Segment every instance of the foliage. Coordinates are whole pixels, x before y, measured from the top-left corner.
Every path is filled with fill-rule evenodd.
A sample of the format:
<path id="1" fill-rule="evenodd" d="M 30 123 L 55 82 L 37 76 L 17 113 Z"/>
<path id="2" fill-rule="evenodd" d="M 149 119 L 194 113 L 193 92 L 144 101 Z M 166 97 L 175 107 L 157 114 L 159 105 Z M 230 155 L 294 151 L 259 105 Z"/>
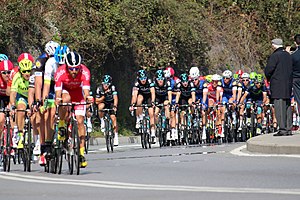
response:
<path id="1" fill-rule="evenodd" d="M 300 2 L 295 0 L 270 0 L 266 1 L 254 0 L 127 0 L 79 0 L 67 1 L 59 0 L 55 1 L 43 0 L 1 0 L 0 5 L 2 9 L 0 16 L 0 53 L 6 53 L 14 61 L 21 52 L 27 51 L 37 57 L 41 52 L 45 43 L 51 39 L 64 43 L 82 54 L 85 64 L 91 69 L 93 88 L 99 81 L 102 74 L 107 73 L 112 74 L 120 96 L 119 116 L 120 114 L 122 126 L 130 126 L 130 117 L 127 108 L 130 100 L 131 84 L 135 76 L 134 72 L 140 67 L 153 70 L 171 65 L 178 71 L 184 71 L 193 65 L 199 66 L 204 74 L 220 72 L 229 66 L 231 70 L 243 69 L 248 71 L 253 70 L 260 70 L 265 65 L 267 57 L 271 52 L 270 40 L 276 37 L 282 37 L 286 44 L 293 44 L 292 36 L 300 31 L 298 23 L 300 19 Z"/>

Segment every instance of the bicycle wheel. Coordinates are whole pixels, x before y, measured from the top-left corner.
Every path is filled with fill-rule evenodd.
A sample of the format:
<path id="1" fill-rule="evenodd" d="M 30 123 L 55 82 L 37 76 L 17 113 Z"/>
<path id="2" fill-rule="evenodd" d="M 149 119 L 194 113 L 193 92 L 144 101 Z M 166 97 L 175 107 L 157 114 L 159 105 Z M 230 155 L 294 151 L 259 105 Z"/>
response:
<path id="1" fill-rule="evenodd" d="M 70 151 L 66 153 L 66 155 L 68 163 L 69 174 L 72 175 L 74 170 L 74 156 L 72 151 L 74 150 L 70 150 Z"/>
<path id="2" fill-rule="evenodd" d="M 31 164 L 32 150 L 34 150 L 30 147 L 32 147 L 31 142 L 32 140 L 31 135 L 32 137 L 31 130 L 31 124 L 29 119 L 27 130 L 27 142 L 26 149 L 24 145 L 24 149 L 25 148 L 27 156 L 27 171 L 30 172 L 31 172 Z"/>
<path id="3" fill-rule="evenodd" d="M 254 113 L 252 111 L 251 116 L 251 123 L 250 130 L 250 134 L 249 138 L 253 137 L 256 135 L 255 131 L 256 133 L 256 128 L 255 119 L 256 117 Z"/>
<path id="4" fill-rule="evenodd" d="M 145 149 L 144 136 L 143 130 L 144 129 L 140 128 L 141 142 L 142 148 Z"/>
<path id="5" fill-rule="evenodd" d="M 110 147 L 112 153 L 114 149 L 114 138 L 113 133 L 112 133 L 109 138 L 110 138 Z"/>
<path id="6" fill-rule="evenodd" d="M 73 120 L 72 127 L 72 136 L 73 140 L 74 144 L 73 142 L 74 157 L 74 161 L 76 173 L 78 176 L 80 172 L 81 163 L 80 165 L 80 139 L 78 133 L 78 127 L 76 122 L 74 121 Z"/>

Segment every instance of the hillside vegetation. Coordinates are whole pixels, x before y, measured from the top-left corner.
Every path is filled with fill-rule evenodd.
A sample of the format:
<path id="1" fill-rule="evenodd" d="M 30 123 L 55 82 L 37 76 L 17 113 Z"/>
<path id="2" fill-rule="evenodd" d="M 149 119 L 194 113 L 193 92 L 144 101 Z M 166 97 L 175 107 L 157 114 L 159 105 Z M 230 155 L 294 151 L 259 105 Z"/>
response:
<path id="1" fill-rule="evenodd" d="M 26 51 L 38 56 L 43 50 L 44 44 L 51 39 L 65 44 L 82 54 L 85 63 L 90 69 L 93 75 L 93 83 L 99 82 L 102 73 L 108 73 L 112 75 L 121 99 L 121 105 L 119 111 L 121 124 L 126 127 L 130 121 L 127 108 L 130 101 L 131 87 L 135 71 L 142 66 L 151 71 L 170 64 L 178 71 L 183 71 L 192 66 L 197 66 L 202 70 L 202 74 L 220 72 L 226 68 L 233 70 L 241 68 L 248 71 L 253 70 L 260 70 L 264 67 L 267 57 L 271 52 L 270 45 L 270 40 L 276 37 L 282 37 L 286 45 L 293 44 L 293 35 L 300 32 L 300 0 L 294 0 L 188 0 L 80 0 L 66 1 L 58 0 L 54 1 L 46 0 L 1 0 L 0 4 L 1 8 L 0 17 L 0 52 L 7 54 L 14 62 L 20 53 Z"/>

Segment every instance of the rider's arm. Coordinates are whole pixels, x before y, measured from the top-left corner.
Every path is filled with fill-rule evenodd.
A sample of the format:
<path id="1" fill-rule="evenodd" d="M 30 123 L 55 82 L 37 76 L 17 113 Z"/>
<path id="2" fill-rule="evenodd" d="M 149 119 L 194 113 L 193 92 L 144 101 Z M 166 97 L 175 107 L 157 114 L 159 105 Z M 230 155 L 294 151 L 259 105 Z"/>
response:
<path id="1" fill-rule="evenodd" d="M 240 101 L 242 94 L 242 87 L 243 86 L 239 85 L 237 91 L 237 100 L 236 98 L 237 103 L 242 102 Z"/>
<path id="2" fill-rule="evenodd" d="M 240 103 L 243 103 L 246 98 L 248 94 L 248 92 L 246 90 L 244 94 L 241 98 L 240 101 Z"/>
<path id="3" fill-rule="evenodd" d="M 155 88 L 153 87 L 150 88 L 151 96 L 151 102 L 154 103 L 155 101 Z"/>
<path id="4" fill-rule="evenodd" d="M 115 93 L 113 97 L 114 99 L 114 107 L 117 108 L 118 106 L 118 95 L 116 94 Z"/>
<path id="5" fill-rule="evenodd" d="M 221 102 L 222 96 L 221 91 L 222 93 L 222 88 L 219 86 L 217 86 L 216 91 L 216 100 L 217 102 Z"/>
<path id="6" fill-rule="evenodd" d="M 237 86 L 233 86 L 232 89 L 232 93 L 233 95 L 232 96 L 233 102 L 236 102 L 237 98 L 237 94 L 236 96 L 237 92 Z"/>
<path id="7" fill-rule="evenodd" d="M 208 90 L 208 89 L 206 86 L 203 90 L 203 94 L 202 103 L 205 104 L 207 100 Z"/>
<path id="8" fill-rule="evenodd" d="M 192 99 L 192 103 L 195 103 L 196 101 L 196 95 L 195 91 L 192 91 L 191 93 Z"/>
<path id="9" fill-rule="evenodd" d="M 136 104 L 137 100 L 138 92 L 138 88 L 137 87 L 133 87 L 132 92 L 131 105 Z"/>
<path id="10" fill-rule="evenodd" d="M 267 92 L 263 92 L 263 104 L 266 104 L 267 102 Z"/>

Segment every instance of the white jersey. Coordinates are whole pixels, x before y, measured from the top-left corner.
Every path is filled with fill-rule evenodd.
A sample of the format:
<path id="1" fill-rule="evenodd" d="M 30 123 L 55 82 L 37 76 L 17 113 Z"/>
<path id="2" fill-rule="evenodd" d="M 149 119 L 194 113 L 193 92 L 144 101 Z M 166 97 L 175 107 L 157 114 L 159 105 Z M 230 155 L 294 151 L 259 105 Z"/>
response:
<path id="1" fill-rule="evenodd" d="M 46 82 L 53 80 L 54 80 L 54 76 L 56 71 L 59 66 L 59 65 L 56 61 L 54 57 L 52 57 L 48 59 L 45 65 L 44 80 Z"/>

